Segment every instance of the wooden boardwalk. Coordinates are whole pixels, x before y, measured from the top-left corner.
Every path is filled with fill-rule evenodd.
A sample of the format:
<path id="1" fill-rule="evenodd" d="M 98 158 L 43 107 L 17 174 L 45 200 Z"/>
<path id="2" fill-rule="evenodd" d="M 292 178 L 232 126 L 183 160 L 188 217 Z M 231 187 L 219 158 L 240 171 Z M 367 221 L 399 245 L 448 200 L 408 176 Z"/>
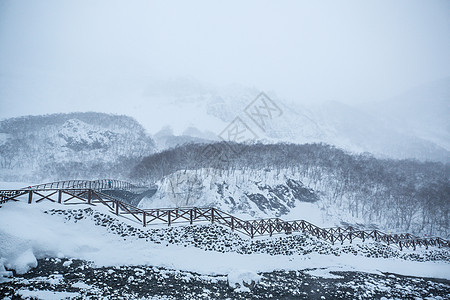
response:
<path id="1" fill-rule="evenodd" d="M 0 204 L 10 201 L 26 201 L 31 204 L 46 200 L 62 204 L 77 204 L 104 205 L 112 212 L 118 216 L 126 216 L 145 226 L 157 223 L 164 223 L 170 225 L 174 223 L 192 224 L 196 222 L 205 221 L 222 225 L 252 237 L 279 234 L 290 234 L 294 232 L 304 232 L 333 244 L 338 242 L 342 243 L 370 239 L 388 244 L 396 244 L 401 250 L 405 247 L 415 249 L 419 246 L 425 246 L 450 247 L 450 241 L 437 237 L 431 237 L 423 238 L 414 236 L 410 234 L 387 234 L 378 230 L 360 230 L 350 227 L 321 228 L 304 220 L 285 221 L 278 218 L 274 218 L 254 220 L 243 220 L 225 212 L 214 208 L 182 207 L 176 208 L 141 209 L 107 194 L 107 190 L 124 190 L 136 193 L 140 193 L 150 188 L 135 185 L 122 181 L 103 179 L 105 180 L 87 181 L 79 180 L 55 182 L 33 186 L 24 189 L 8 190 L 0 190 Z"/>

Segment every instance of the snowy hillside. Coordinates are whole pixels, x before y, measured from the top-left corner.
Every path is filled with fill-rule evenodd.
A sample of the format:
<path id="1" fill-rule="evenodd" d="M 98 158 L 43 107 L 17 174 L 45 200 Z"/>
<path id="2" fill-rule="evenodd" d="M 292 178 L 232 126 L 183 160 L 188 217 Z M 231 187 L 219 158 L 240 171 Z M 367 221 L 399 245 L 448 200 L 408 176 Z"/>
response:
<path id="1" fill-rule="evenodd" d="M 356 156 L 326 145 L 289 145 L 285 144 L 271 145 L 257 144 L 242 146 L 239 155 L 228 156 L 229 160 L 223 161 L 216 157 L 207 159 L 203 154 L 205 145 L 189 145 L 166 151 L 144 158 L 134 171 L 133 176 L 136 180 L 152 182 L 157 180 L 158 190 L 151 198 L 144 198 L 138 206 L 145 208 L 198 206 L 200 207 L 211 206 L 236 215 L 242 214 L 248 218 L 279 217 L 286 220 L 304 219 L 324 227 L 351 223 L 354 227 L 378 228 L 386 232 L 409 232 L 419 235 L 437 235 L 447 238 L 449 234 L 448 212 L 449 166 L 438 163 L 423 163 L 412 161 L 381 160 L 368 156 Z M 225 144 L 213 144 L 218 148 Z M 223 151 L 231 151 L 227 146 Z"/>
<path id="2" fill-rule="evenodd" d="M 23 203 L 8 203 L 0 209 L 0 259 L 0 295 L 11 297 L 63 298 L 94 297 L 101 295 L 113 298 L 120 297 L 135 299 L 161 296 L 165 299 L 209 299 L 214 298 L 253 299 L 281 298 L 296 295 L 300 297 L 313 293 L 319 297 L 335 299 L 358 295 L 362 297 L 419 297 L 445 295 L 450 289 L 448 282 L 449 253 L 447 249 L 436 248 L 401 251 L 395 247 L 371 242 L 337 245 L 331 245 L 304 234 L 283 235 L 251 239 L 220 226 L 203 224 L 189 226 L 167 227 L 151 226 L 145 229 L 130 220 L 116 217 L 100 207 L 95 209 L 84 205 L 74 208 L 51 203 L 43 203 L 30 205 Z"/>
<path id="3" fill-rule="evenodd" d="M 1 135 L 0 148 L 1 157 L 0 164 L 0 176 L 5 180 L 49 180 L 73 178 L 90 178 L 109 175 L 124 176 L 116 172 L 126 173 L 123 165 L 135 162 L 143 156 L 151 154 L 154 150 L 154 143 L 146 134 L 144 128 L 133 119 L 125 116 L 118 116 L 96 113 L 72 113 L 41 116 L 31 116 L 7 119 L 0 122 L 0 131 Z"/>

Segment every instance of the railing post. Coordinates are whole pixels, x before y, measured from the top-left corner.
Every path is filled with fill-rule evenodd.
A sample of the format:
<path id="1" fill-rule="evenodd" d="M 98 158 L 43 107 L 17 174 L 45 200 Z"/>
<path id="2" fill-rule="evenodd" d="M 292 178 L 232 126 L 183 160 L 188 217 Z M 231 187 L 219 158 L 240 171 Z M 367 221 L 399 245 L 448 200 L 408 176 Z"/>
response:
<path id="1" fill-rule="evenodd" d="M 92 191 L 90 188 L 88 191 L 88 204 L 91 204 L 92 200 Z"/>
<path id="2" fill-rule="evenodd" d="M 349 230 L 350 230 L 349 236 L 350 242 L 351 245 L 353 236 L 352 229 L 352 228 L 351 226 Z"/>
<path id="3" fill-rule="evenodd" d="M 233 232 L 234 230 L 234 217 L 231 217 L 231 228 Z"/>
<path id="4" fill-rule="evenodd" d="M 168 226 L 172 225 L 171 224 L 171 210 L 168 210 Z"/>
<path id="5" fill-rule="evenodd" d="M 399 241 L 400 250 L 402 251 L 402 243 L 403 242 Z"/>
<path id="6" fill-rule="evenodd" d="M 193 222 L 193 209 L 190 209 L 190 223 L 192 226 Z"/>
<path id="7" fill-rule="evenodd" d="M 254 231 L 253 224 L 250 224 L 251 238 L 255 237 L 254 236 Z"/>
<path id="8" fill-rule="evenodd" d="M 144 210 L 143 215 L 143 227 L 146 227 L 146 213 Z"/>
<path id="9" fill-rule="evenodd" d="M 33 191 L 31 190 L 29 191 L 28 204 L 31 204 L 32 203 Z"/>
<path id="10" fill-rule="evenodd" d="M 211 208 L 211 222 L 213 225 L 214 221 L 214 208 Z"/>
<path id="11" fill-rule="evenodd" d="M 58 203 L 61 204 L 62 202 L 62 190 L 59 190 L 58 193 Z"/>
<path id="12" fill-rule="evenodd" d="M 118 215 L 119 215 L 119 202 L 117 201 L 113 202 L 115 203 L 115 214 Z"/>

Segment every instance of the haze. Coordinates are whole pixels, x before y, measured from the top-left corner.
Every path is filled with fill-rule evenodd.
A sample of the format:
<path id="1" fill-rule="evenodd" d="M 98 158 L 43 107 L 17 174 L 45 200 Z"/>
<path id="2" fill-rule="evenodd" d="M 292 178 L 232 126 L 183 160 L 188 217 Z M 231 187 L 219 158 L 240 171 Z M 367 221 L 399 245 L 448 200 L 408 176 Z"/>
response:
<path id="1" fill-rule="evenodd" d="M 98 111 L 134 115 L 140 110 L 142 101 L 150 101 L 144 106 L 151 118 L 152 101 L 145 98 L 145 92 L 153 83 L 176 78 L 189 78 L 209 86 L 224 86 L 238 84 L 276 93 L 280 97 L 293 102 L 305 102 L 335 100 L 347 103 L 362 103 L 387 99 L 411 88 L 450 76 L 450 1 L 223 1 L 0 1 L 0 118 L 31 114 L 78 111 Z"/>

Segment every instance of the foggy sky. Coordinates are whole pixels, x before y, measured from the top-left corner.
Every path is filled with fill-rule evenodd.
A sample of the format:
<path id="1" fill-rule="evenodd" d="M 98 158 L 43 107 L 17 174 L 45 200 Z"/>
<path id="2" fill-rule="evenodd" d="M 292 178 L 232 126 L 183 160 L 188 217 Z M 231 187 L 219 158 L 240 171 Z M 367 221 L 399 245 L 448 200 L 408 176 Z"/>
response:
<path id="1" fill-rule="evenodd" d="M 137 106 L 147 88 L 154 80 L 187 77 L 209 84 L 221 86 L 237 83 L 267 91 L 275 91 L 279 96 L 288 100 L 302 102 L 330 100 L 352 103 L 383 100 L 409 89 L 450 75 L 450 1 L 107 1 L 2 1 L 0 7 L 0 118 L 31 114 L 77 111 L 98 111 L 133 114 L 132 108 Z"/>

